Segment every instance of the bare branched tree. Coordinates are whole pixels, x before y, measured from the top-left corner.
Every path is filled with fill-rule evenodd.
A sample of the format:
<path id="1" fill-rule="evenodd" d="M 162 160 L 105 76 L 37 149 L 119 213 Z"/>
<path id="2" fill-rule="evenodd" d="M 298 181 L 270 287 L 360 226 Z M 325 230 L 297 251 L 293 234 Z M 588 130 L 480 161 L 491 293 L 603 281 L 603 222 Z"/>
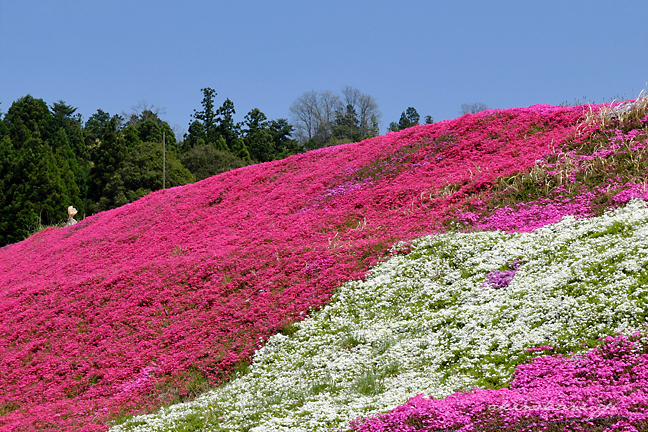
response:
<path id="1" fill-rule="evenodd" d="M 350 108 L 356 113 L 361 136 L 377 135 L 381 115 L 376 102 L 372 96 L 364 94 L 359 90 L 346 85 L 342 90 L 342 97 L 330 91 L 315 92 L 311 91 L 303 94 L 295 100 L 289 109 L 295 129 L 295 137 L 302 146 L 310 141 L 316 147 L 324 146 L 330 138 L 337 119 Z"/>
<path id="2" fill-rule="evenodd" d="M 137 105 L 131 106 L 131 112 L 122 111 L 121 115 L 125 120 L 125 126 L 131 125 L 136 126 L 145 121 L 151 119 L 158 121 L 160 117 L 166 114 L 165 108 L 158 107 L 154 105 L 149 104 L 145 101 L 139 101 Z"/>
<path id="3" fill-rule="evenodd" d="M 317 92 L 311 91 L 303 94 L 297 98 L 289 108 L 295 127 L 295 137 L 301 144 L 315 137 L 319 122 L 319 105 Z"/>
<path id="4" fill-rule="evenodd" d="M 461 105 L 460 115 L 469 114 L 467 113 L 473 114 L 489 109 L 489 107 L 483 103 L 477 102 L 478 103 L 467 104 L 465 103 Z"/>
<path id="5" fill-rule="evenodd" d="M 342 91 L 345 106 L 351 105 L 357 114 L 360 131 L 360 135 L 364 136 L 371 135 L 377 135 L 378 129 L 377 130 L 381 118 L 381 114 L 378 108 L 378 104 L 373 96 L 361 93 L 358 89 L 353 88 L 349 86 L 345 86 Z"/>
<path id="6" fill-rule="evenodd" d="M 320 93 L 319 96 L 319 122 L 316 139 L 319 142 L 323 143 L 331 136 L 331 129 L 336 118 L 336 113 L 344 108 L 339 96 L 328 90 Z"/>

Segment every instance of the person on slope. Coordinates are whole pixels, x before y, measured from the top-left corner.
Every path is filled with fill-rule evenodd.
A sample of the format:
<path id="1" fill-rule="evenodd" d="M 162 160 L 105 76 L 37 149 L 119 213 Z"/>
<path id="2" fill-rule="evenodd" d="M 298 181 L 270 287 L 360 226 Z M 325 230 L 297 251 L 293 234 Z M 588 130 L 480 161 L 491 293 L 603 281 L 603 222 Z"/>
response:
<path id="1" fill-rule="evenodd" d="M 77 223 L 77 222 L 74 218 L 78 211 L 72 206 L 69 206 L 67 210 L 68 210 L 68 214 L 69 216 L 66 225 L 67 226 L 73 225 Z"/>

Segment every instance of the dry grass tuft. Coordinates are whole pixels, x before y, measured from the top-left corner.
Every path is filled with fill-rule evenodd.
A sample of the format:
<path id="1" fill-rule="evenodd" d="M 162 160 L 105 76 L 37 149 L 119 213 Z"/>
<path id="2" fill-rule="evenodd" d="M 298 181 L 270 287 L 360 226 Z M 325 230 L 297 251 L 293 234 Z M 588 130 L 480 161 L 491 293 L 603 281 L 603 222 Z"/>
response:
<path id="1" fill-rule="evenodd" d="M 582 125 L 591 126 L 597 126 L 603 129 L 611 126 L 614 124 L 626 124 L 631 122 L 640 121 L 648 114 L 648 92 L 644 89 L 635 100 L 627 101 L 619 103 L 613 103 L 608 106 L 603 106 L 596 111 L 590 104 L 589 110 Z"/>

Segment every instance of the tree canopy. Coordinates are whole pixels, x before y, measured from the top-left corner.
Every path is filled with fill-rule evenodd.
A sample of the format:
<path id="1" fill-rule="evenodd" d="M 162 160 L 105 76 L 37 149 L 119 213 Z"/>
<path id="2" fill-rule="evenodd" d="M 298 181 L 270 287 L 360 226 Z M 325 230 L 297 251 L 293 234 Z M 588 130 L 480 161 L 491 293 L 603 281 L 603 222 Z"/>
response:
<path id="1" fill-rule="evenodd" d="M 236 112 L 234 104 L 228 97 L 217 110 L 214 99 L 217 94 L 212 88 L 204 88 L 203 92 L 202 111 L 194 110 L 193 119 L 184 138 L 184 153 L 193 155 L 186 161 L 207 158 L 212 158 L 218 155 L 219 160 L 232 160 L 227 157 L 221 158 L 222 153 L 229 153 L 244 163 L 253 163 L 266 162 L 286 157 L 303 150 L 296 141 L 291 138 L 293 128 L 286 119 L 268 120 L 267 116 L 258 108 L 254 108 L 247 113 L 243 122 L 238 123 L 233 119 Z M 205 145 L 211 145 L 221 153 L 217 153 L 201 148 Z M 221 168 L 204 171 L 202 167 L 200 172 L 193 173 L 198 177 L 209 171 L 217 171 Z M 201 147 L 200 151 L 192 152 L 193 147 Z M 203 166 L 202 162 L 195 165 L 191 166 Z M 233 165 L 239 165 L 238 161 Z M 219 161 L 218 166 L 222 166 Z"/>
<path id="2" fill-rule="evenodd" d="M 420 116 L 417 111 L 414 107 L 408 107 L 401 115 L 398 123 L 392 122 L 390 125 L 389 130 L 393 131 L 397 131 L 405 129 L 419 124 Z"/>
<path id="3" fill-rule="evenodd" d="M 460 115 L 470 114 L 473 114 L 489 109 L 489 107 L 481 102 L 476 102 L 478 103 L 473 103 L 469 104 L 465 103 L 461 104 Z"/>
<path id="4" fill-rule="evenodd" d="M 293 126 L 285 119 L 269 119 L 258 107 L 249 111 L 243 122 L 236 123 L 234 102 L 227 97 L 218 108 L 215 101 L 216 91 L 207 87 L 202 89 L 201 109 L 194 110 L 187 134 L 180 140 L 167 122 L 162 120 L 163 110 L 143 102 L 118 116 L 99 109 L 84 122 L 76 108 L 61 100 L 48 105 L 43 100 L 27 95 L 15 101 L 0 119 L 0 246 L 21 240 L 45 226 L 64 223 L 67 218 L 66 208 L 71 205 L 79 210 L 78 218 L 126 204 L 162 187 L 163 136 L 166 147 L 166 184 L 170 187 L 181 185 L 253 163 L 273 161 L 304 151 L 293 137 Z"/>
<path id="5" fill-rule="evenodd" d="M 365 94 L 350 86 L 342 88 L 341 96 L 329 91 L 316 92 L 312 91 L 304 93 L 295 100 L 289 109 L 295 126 L 295 135 L 298 143 L 308 149 L 314 149 L 342 143 L 356 141 L 369 137 L 377 136 L 379 132 L 379 124 L 381 116 L 377 103 L 372 96 Z"/>

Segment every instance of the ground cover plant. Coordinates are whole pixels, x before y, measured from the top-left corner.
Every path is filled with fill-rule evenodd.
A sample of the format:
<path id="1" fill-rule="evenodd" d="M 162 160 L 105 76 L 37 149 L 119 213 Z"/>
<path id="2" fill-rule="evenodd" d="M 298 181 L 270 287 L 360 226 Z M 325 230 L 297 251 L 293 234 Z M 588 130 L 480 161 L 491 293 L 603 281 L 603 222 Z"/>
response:
<path id="1" fill-rule="evenodd" d="M 613 189 L 553 190 L 551 203 L 537 204 L 537 187 L 529 179 L 552 166 L 570 173 L 564 154 L 587 154 L 587 146 L 598 139 L 611 168 L 618 166 L 621 154 L 635 158 L 634 170 L 644 170 L 645 116 L 614 117 L 614 106 L 608 106 L 611 120 L 593 121 L 602 107 L 535 107 L 489 111 L 431 125 L 423 125 L 356 143 L 323 149 L 277 161 L 231 171 L 191 185 L 156 192 L 126 206 L 90 217 L 71 227 L 45 230 L 23 242 L 0 249 L 0 427 L 10 430 L 104 430 L 120 416 L 191 398 L 245 368 L 255 350 L 273 333 L 292 333 L 294 323 L 328 302 L 335 289 L 345 281 L 361 278 L 395 243 L 450 229 L 485 229 L 502 220 L 499 228 L 523 231 L 555 221 L 568 214 L 590 215 L 644 193 L 640 184 L 603 168 L 600 180 L 619 177 Z M 508 275 L 491 276 L 495 284 L 503 284 Z M 366 371 L 367 390 L 376 371 Z M 508 199 L 504 217 L 497 203 Z M 520 263 L 511 262 L 504 272 L 516 270 Z"/>
<path id="2" fill-rule="evenodd" d="M 648 167 L 648 157 L 646 144 L 648 116 L 648 97 L 644 96 L 636 100 L 590 109 L 579 128 L 582 132 L 589 129 L 588 139 L 568 142 L 537 160 L 535 166 L 528 171 L 499 179 L 486 199 L 477 199 L 470 203 L 471 210 L 459 215 L 457 219 L 469 222 L 472 229 L 529 230 L 557 220 L 564 214 L 589 215 L 601 214 L 605 209 L 627 202 L 631 197 L 648 198 L 646 186 L 646 171 Z"/>
<path id="3" fill-rule="evenodd" d="M 509 388 L 494 390 L 476 389 L 472 392 L 456 394 L 441 400 L 435 400 L 418 395 L 388 414 L 352 423 L 353 431 L 403 431 L 458 430 L 462 428 L 473 430 L 529 430 L 561 431 L 572 430 L 580 431 L 645 430 L 648 426 L 648 398 L 645 391 L 648 381 L 648 348 L 645 327 L 642 332 L 637 332 L 629 336 L 607 337 L 603 346 L 574 357 L 545 356 L 518 367 Z"/>
<path id="4" fill-rule="evenodd" d="M 542 410 L 523 410 L 506 418 L 506 404 L 544 405 L 547 400 L 570 407 L 585 401 L 593 409 L 580 412 L 586 417 L 603 404 L 616 403 L 608 415 L 626 414 L 625 408 L 640 412 L 648 407 L 644 390 L 648 371 L 644 354 L 631 372 L 633 387 L 614 387 L 623 381 L 606 373 L 626 367 L 624 357 L 605 367 L 585 362 L 575 371 L 563 357 L 537 359 L 529 365 L 517 366 L 540 355 L 557 352 L 568 355 L 599 346 L 600 335 L 611 335 L 628 328 L 641 327 L 648 313 L 648 209 L 645 202 L 636 202 L 595 219 L 568 218 L 530 233 L 485 232 L 438 234 L 413 241 L 409 254 L 399 254 L 374 268 L 365 280 L 344 283 L 327 306 L 300 323 L 291 335 L 273 335 L 255 357 L 249 372 L 225 386 L 186 404 L 174 405 L 155 414 L 133 418 L 114 431 L 160 431 L 187 430 L 314 431 L 347 429 L 350 419 L 392 409 L 418 394 L 440 399 L 456 392 L 506 387 L 515 371 L 511 390 L 481 391 L 439 400 L 415 398 L 403 408 L 373 420 L 354 424 L 361 431 L 401 431 L 451 428 L 469 423 L 470 413 L 478 407 L 496 418 L 475 419 L 473 424 L 499 425 L 514 422 Z M 575 379 L 588 368 L 602 376 L 595 383 Z M 610 398 L 600 400 L 587 397 L 599 391 L 604 386 Z M 540 386 L 541 377 L 555 373 L 555 377 Z M 587 354 L 589 360 L 602 354 L 598 351 Z M 563 419 L 568 409 L 550 418 Z M 570 388 L 559 388 L 558 383 L 570 384 Z M 624 355 L 634 355 L 629 346 Z M 618 394 L 629 398 L 617 401 Z"/>

